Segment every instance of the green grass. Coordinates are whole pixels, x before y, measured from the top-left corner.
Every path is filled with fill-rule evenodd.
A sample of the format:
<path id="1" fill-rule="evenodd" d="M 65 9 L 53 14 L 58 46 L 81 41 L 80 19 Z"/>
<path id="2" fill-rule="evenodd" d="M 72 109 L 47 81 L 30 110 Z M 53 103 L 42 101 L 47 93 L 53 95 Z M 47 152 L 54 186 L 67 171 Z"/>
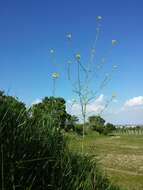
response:
<path id="1" fill-rule="evenodd" d="M 113 183 L 130 190 L 142 190 L 143 188 L 143 135 L 132 135 L 108 136 L 99 136 L 97 133 L 93 132 L 89 132 L 86 136 L 84 142 L 84 153 L 89 153 L 87 154 L 94 155 L 99 161 L 99 165 L 101 165 Z M 69 146 L 71 150 L 77 152 L 81 152 L 81 150 L 82 138 L 76 135 L 71 134 L 69 137 L 70 141 Z"/>
<path id="2" fill-rule="evenodd" d="M 27 112 L 25 105 L 12 97 L 3 95 L 3 92 L 0 92 L 0 190 L 5 190 L 68 190 L 121 190 L 121 188 L 112 184 L 106 176 L 99 168 L 96 161 L 93 156 L 78 154 L 78 152 L 70 151 L 67 145 L 67 140 L 64 135 L 64 131 L 61 127 L 61 119 L 55 123 L 55 115 L 51 114 L 45 116 L 45 109 L 42 115 L 40 110 L 40 116 L 34 116 L 29 112 Z"/>

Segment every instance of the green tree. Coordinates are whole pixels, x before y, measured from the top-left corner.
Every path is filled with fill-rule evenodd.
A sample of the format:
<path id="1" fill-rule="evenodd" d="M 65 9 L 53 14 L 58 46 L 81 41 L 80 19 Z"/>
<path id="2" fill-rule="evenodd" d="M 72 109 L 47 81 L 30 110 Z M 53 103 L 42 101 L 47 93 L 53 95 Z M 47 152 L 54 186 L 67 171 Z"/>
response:
<path id="1" fill-rule="evenodd" d="M 111 124 L 112 123 L 107 123 L 104 128 L 104 134 L 106 135 L 114 131 L 115 129 L 116 131 L 116 129 L 115 125 Z"/>
<path id="2" fill-rule="evenodd" d="M 73 115 L 67 114 L 66 123 L 65 130 L 67 131 L 71 130 L 75 131 L 75 129 L 76 125 L 79 120 L 77 116 Z"/>
<path id="3" fill-rule="evenodd" d="M 33 105 L 30 110 L 32 118 L 33 119 L 37 122 L 37 121 L 41 123 L 42 125 L 44 122 L 44 126 L 46 124 L 49 126 L 54 127 L 52 126 L 63 128 L 65 128 L 65 126 L 67 115 L 65 103 L 66 103 L 64 99 L 62 98 L 49 97 L 45 97 L 40 103 L 36 104 Z"/>
<path id="4" fill-rule="evenodd" d="M 7 189 L 9 190 L 9 188 L 5 187 L 5 184 L 7 180 L 10 188 L 11 186 L 11 189 L 15 189 L 12 186 L 12 179 L 10 183 L 10 180 L 14 175 L 15 166 L 13 161 L 17 160 L 19 153 L 17 150 L 17 146 L 21 144 L 21 132 L 24 131 L 24 128 L 27 121 L 28 115 L 26 107 L 24 103 L 19 101 L 18 98 L 6 95 L 3 91 L 0 91 L 0 147 L 1 151 L 0 158 L 1 177 L 0 182 L 0 187 L 2 187 L 2 189 Z M 15 154 L 13 153 L 15 150 Z"/>
<path id="5" fill-rule="evenodd" d="M 11 122 L 16 121 L 17 124 L 21 124 L 22 121 L 23 123 L 28 116 L 27 110 L 25 105 L 24 103 L 19 101 L 18 98 L 10 96 L 5 95 L 3 91 L 0 91 L 0 120 L 2 124 L 3 122 L 3 125 L 7 125 L 8 127 L 8 123 Z"/>
<path id="6" fill-rule="evenodd" d="M 91 116 L 88 118 L 89 124 L 90 127 L 94 130 L 100 133 L 100 134 L 103 133 L 104 129 L 105 120 L 103 118 L 98 115 L 99 116 Z"/>

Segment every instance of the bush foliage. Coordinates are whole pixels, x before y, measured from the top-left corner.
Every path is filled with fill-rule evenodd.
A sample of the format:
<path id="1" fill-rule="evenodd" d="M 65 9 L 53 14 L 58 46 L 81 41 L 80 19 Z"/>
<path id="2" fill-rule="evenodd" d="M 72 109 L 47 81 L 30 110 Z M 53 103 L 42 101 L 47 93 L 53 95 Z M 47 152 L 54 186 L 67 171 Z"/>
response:
<path id="1" fill-rule="evenodd" d="M 107 178 L 100 172 L 96 164 L 96 160 L 90 157 L 83 155 L 74 154 L 68 151 L 66 140 L 64 136 L 60 127 L 57 127 L 57 122 L 51 127 L 48 122 L 42 122 L 41 119 L 39 123 L 39 114 L 45 113 L 39 111 L 43 104 L 37 105 L 41 107 L 36 110 L 34 106 L 34 115 L 29 114 L 29 112 L 26 108 L 24 104 L 17 99 L 10 96 L 6 96 L 2 91 L 0 94 L 0 144 L 1 148 L 0 159 L 0 189 L 5 190 L 67 190 L 108 190 L 116 190 L 120 189 L 111 185 Z M 63 121 L 59 121 L 61 126 L 62 122 Z M 49 100 L 46 100 L 46 104 Z M 61 116 L 62 120 L 64 118 Z"/>
<path id="2" fill-rule="evenodd" d="M 105 124 L 105 121 L 102 117 L 98 116 L 94 115 L 96 116 L 92 115 L 94 116 L 90 116 L 88 119 L 89 123 L 88 124 L 91 129 L 98 132 L 100 134 L 109 135 L 107 134 L 114 132 L 112 131 L 116 130 L 116 128 L 113 124 L 109 123 Z"/>

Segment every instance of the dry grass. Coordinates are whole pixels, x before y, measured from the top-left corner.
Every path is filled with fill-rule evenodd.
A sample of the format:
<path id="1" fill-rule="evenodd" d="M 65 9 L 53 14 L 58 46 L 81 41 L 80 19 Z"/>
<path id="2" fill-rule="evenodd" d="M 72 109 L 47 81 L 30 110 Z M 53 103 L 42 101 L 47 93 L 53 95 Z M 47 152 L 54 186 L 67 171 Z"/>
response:
<path id="1" fill-rule="evenodd" d="M 111 137 L 100 136 L 93 132 L 87 135 L 84 142 L 85 152 L 86 153 L 94 155 L 99 161 L 99 163 L 103 168 L 109 177 L 111 178 L 112 182 L 121 186 L 124 188 L 131 190 L 143 190 L 143 135 L 126 135 Z M 80 150 L 80 146 L 81 140 L 76 136 L 77 137 L 73 136 L 69 139 L 71 139 L 70 144 L 71 149 L 75 151 L 79 151 Z"/>

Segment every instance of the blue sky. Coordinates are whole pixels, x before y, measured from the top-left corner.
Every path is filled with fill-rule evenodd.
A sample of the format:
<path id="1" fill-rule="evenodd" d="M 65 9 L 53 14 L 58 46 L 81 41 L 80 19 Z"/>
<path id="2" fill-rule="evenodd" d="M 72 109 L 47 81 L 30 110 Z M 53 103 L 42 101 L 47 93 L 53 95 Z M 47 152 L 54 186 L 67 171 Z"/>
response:
<path id="1" fill-rule="evenodd" d="M 142 99 L 143 93 L 143 79 L 142 75 L 143 67 L 143 55 L 142 51 L 143 47 L 143 11 L 143 0 L 99 0 L 101 1 L 93 0 L 25 0 L 21 1 L 17 0 L 0 0 L 0 84 L 0 88 L 13 95 L 17 96 L 26 103 L 29 104 L 42 97 L 52 95 L 52 85 L 51 72 L 58 71 L 61 76 L 57 84 L 57 95 L 62 96 L 68 101 L 74 96 L 66 77 L 66 63 L 68 59 L 73 53 L 80 52 L 83 65 L 87 60 L 92 43 L 95 38 L 96 24 L 96 16 L 100 15 L 103 17 L 102 24 L 102 30 L 97 48 L 98 55 L 101 56 L 110 48 L 112 39 L 117 39 L 119 43 L 117 47 L 112 51 L 108 58 L 106 69 L 110 71 L 112 64 L 118 65 L 118 70 L 113 76 L 111 81 L 101 93 L 105 98 L 111 96 L 112 92 L 117 92 L 117 101 L 111 104 L 105 116 L 108 121 L 123 123 L 143 123 L 143 103 Z M 70 49 L 66 40 L 66 33 L 71 31 L 73 41 Z M 55 54 L 56 66 L 52 63 L 49 52 L 50 48 L 55 48 Z M 96 85 L 91 87 L 96 90 Z M 128 104 L 127 101 L 133 102 Z"/>

